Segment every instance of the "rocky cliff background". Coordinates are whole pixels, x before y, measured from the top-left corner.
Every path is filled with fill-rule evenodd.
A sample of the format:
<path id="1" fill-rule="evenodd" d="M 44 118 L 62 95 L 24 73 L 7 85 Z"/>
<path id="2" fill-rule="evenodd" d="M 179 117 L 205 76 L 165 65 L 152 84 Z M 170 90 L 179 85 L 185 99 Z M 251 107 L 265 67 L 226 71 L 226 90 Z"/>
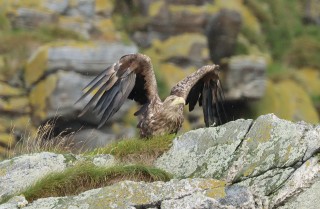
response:
<path id="1" fill-rule="evenodd" d="M 125 54 L 139 52 L 144 53 L 151 57 L 159 84 L 160 95 L 165 97 L 172 85 L 194 70 L 205 64 L 216 63 L 221 64 L 223 85 L 226 96 L 225 106 L 229 121 L 239 118 L 253 118 L 266 113 L 273 113 L 282 118 L 295 121 L 319 122 L 320 98 L 320 2 L 316 0 L 293 1 L 285 0 L 196 0 L 128 0 L 124 1 L 102 0 L 0 0 L 0 155 L 6 156 L 19 140 L 30 140 L 39 137 L 39 126 L 50 123 L 50 131 L 40 130 L 40 137 L 47 139 L 59 136 L 63 137 L 74 132 L 70 140 L 79 147 L 94 148 L 121 138 L 134 136 L 136 120 L 132 114 L 137 109 L 133 102 L 126 103 L 115 117 L 103 128 L 99 130 L 95 129 L 97 122 L 91 114 L 78 119 L 77 114 L 84 104 L 73 104 L 81 96 L 81 90 L 92 77 Z M 203 126 L 201 108 L 187 114 L 182 132 Z"/>

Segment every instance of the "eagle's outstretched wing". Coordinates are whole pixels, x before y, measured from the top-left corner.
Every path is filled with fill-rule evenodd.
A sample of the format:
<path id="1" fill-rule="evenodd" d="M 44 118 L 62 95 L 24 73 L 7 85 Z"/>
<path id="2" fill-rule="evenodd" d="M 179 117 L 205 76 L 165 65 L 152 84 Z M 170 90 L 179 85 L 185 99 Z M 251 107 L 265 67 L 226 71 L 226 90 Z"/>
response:
<path id="1" fill-rule="evenodd" d="M 101 117 L 99 124 L 100 127 L 105 124 L 107 120 L 117 112 L 127 98 L 134 100 L 142 105 L 151 102 L 151 100 L 159 99 L 156 80 L 153 70 L 150 58 L 145 55 L 139 54 L 129 54 L 120 58 L 119 61 L 110 66 L 96 77 L 83 89 L 85 92 L 77 102 L 91 94 L 93 95 L 82 111 L 79 116 L 81 116 L 91 108 Z"/>
<path id="2" fill-rule="evenodd" d="M 224 100 L 223 92 L 219 78 L 219 65 L 209 65 L 202 67 L 195 72 L 185 78 L 175 85 L 171 90 L 171 95 L 176 95 L 182 97 L 186 100 L 186 104 L 189 104 L 189 111 L 192 111 L 197 103 L 199 101 L 199 105 L 203 107 L 204 118 L 206 126 L 209 126 L 215 123 L 220 125 L 222 122 L 222 115 L 220 115 L 222 111 L 224 112 L 222 101 Z"/>

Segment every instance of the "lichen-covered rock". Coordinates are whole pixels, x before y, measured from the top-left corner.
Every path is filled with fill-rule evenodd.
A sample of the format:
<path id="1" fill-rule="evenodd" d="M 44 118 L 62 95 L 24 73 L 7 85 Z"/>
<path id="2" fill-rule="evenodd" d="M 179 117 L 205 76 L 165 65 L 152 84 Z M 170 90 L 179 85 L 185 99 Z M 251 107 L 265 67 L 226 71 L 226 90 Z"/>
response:
<path id="1" fill-rule="evenodd" d="M 115 208 L 119 209 L 123 208 L 162 208 L 166 209 L 193 208 L 202 208 L 206 209 L 215 208 L 262 208 L 255 206 L 255 199 L 252 193 L 246 187 L 226 187 L 224 182 L 211 179 L 186 179 L 184 180 L 173 180 L 169 182 L 157 182 L 151 183 L 124 181 L 104 188 L 90 190 L 73 197 L 60 197 L 39 199 L 30 204 L 25 207 L 26 209 L 39 208 L 71 208 L 75 207 L 96 208 Z"/>
<path id="2" fill-rule="evenodd" d="M 25 80 L 27 85 L 29 86 L 40 79 L 46 73 L 51 73 L 57 70 L 61 70 L 74 71 L 84 73 L 96 74 L 118 59 L 123 55 L 137 52 L 137 47 L 134 45 L 125 45 L 121 43 L 108 43 L 103 44 L 95 43 L 84 43 L 66 42 L 64 43 L 54 43 L 41 47 L 28 61 L 25 71 Z"/>
<path id="3" fill-rule="evenodd" d="M 66 168 L 66 160 L 64 156 L 60 154 L 58 154 L 43 152 L 44 153 L 39 153 L 27 155 L 22 156 L 0 162 L 0 201 L 8 196 L 12 195 L 25 188 L 31 185 L 41 178 L 51 172 L 56 172 L 61 171 Z"/>
<path id="4" fill-rule="evenodd" d="M 275 115 L 270 114 L 258 118 L 253 124 L 249 121 L 239 120 L 214 128 L 201 129 L 187 133 L 175 139 L 170 150 L 159 158 L 155 164 L 158 167 L 172 173 L 177 177 L 208 177 L 220 179 L 224 179 L 228 182 L 249 187 L 254 193 L 262 198 L 265 205 L 267 203 L 272 207 L 283 204 L 290 198 L 309 187 L 314 183 L 320 172 L 319 160 L 319 156 L 315 156 L 320 148 L 320 127 L 304 123 L 295 123 L 279 119 Z"/>
<path id="5" fill-rule="evenodd" d="M 310 98 L 304 89 L 299 85 L 295 82 L 289 79 L 285 79 L 275 82 L 268 80 L 266 83 L 266 91 L 264 97 L 259 101 L 253 105 L 252 110 L 255 116 L 259 116 L 262 114 L 271 113 L 271 112 L 284 119 L 295 121 L 304 121 L 315 124 L 319 122 L 319 117 L 315 108 Z M 294 94 L 291 92 L 295 92 Z"/>
<path id="6" fill-rule="evenodd" d="M 28 8 L 18 8 L 17 11 L 13 12 L 14 13 L 9 13 L 11 24 L 14 28 L 21 28 L 30 29 L 41 26 L 54 23 L 57 22 L 57 17 L 55 14 L 48 11 L 44 11 Z"/>
<path id="7" fill-rule="evenodd" d="M 234 153 L 238 148 L 245 136 L 252 123 L 252 120 L 245 120 L 241 119 L 234 122 L 225 124 L 225 125 L 214 128 L 204 128 L 188 132 L 175 139 L 171 148 L 168 152 L 163 155 L 156 161 L 155 165 L 160 168 L 165 170 L 173 174 L 177 177 L 207 177 L 222 178 L 232 162 L 237 159 Z"/>
<path id="8" fill-rule="evenodd" d="M 145 53 L 152 58 L 153 62 L 158 60 L 163 61 L 169 61 L 173 62 L 177 64 L 181 64 L 181 66 L 185 66 L 192 65 L 201 66 L 209 60 L 209 53 L 207 47 L 207 43 L 206 38 L 204 35 L 193 33 L 195 34 L 189 33 L 191 34 L 186 34 L 174 36 L 164 41 L 160 41 L 158 40 L 154 41 L 151 48 L 145 51 Z"/>

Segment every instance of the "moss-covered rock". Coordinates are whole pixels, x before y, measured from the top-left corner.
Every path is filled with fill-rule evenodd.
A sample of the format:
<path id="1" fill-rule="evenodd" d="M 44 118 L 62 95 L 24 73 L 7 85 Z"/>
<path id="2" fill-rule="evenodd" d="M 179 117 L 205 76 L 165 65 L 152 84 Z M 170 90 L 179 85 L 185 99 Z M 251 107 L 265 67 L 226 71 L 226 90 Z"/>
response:
<path id="1" fill-rule="evenodd" d="M 151 48 L 145 51 L 145 53 L 157 62 L 157 60 L 166 61 L 171 59 L 178 58 L 191 61 L 198 63 L 205 62 L 203 61 L 208 60 L 209 54 L 207 47 L 206 48 L 207 42 L 206 38 L 204 35 L 193 33 L 187 33 L 180 35 L 174 36 L 164 41 L 155 40 L 153 43 Z"/>
<path id="2" fill-rule="evenodd" d="M 292 80 L 286 79 L 278 82 L 274 82 L 269 80 L 266 84 L 266 92 L 264 97 L 259 101 L 253 105 L 253 113 L 255 117 L 260 116 L 258 115 L 269 113 L 273 113 L 280 117 L 288 120 L 297 121 L 303 120 L 314 124 L 319 122 L 319 117 L 314 107 L 310 98 L 305 90 L 298 84 Z"/>
<path id="3" fill-rule="evenodd" d="M 37 84 L 31 91 L 29 95 L 30 104 L 33 110 L 33 119 L 38 122 L 36 123 L 42 122 L 47 117 L 48 99 L 52 94 L 57 84 L 57 75 L 53 75 L 55 74 L 49 76 L 45 79 Z"/>

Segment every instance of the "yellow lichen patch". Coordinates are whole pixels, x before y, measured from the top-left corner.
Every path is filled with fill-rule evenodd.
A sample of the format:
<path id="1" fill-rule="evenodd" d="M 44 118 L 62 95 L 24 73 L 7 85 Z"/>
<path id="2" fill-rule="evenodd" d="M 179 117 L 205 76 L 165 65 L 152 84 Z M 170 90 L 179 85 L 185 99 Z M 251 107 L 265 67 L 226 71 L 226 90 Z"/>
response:
<path id="1" fill-rule="evenodd" d="M 221 180 L 212 179 L 208 179 L 208 180 L 201 182 L 200 181 L 199 188 L 204 189 L 213 189 L 221 187 L 225 188 L 224 187 L 226 186 L 226 182 Z"/>
<path id="2" fill-rule="evenodd" d="M 174 57 L 185 57 L 189 58 L 189 54 L 191 49 L 194 44 L 201 44 L 205 46 L 206 46 L 207 43 L 205 35 L 189 33 L 185 33 L 185 34 L 174 36 L 164 41 L 155 40 L 152 45 L 151 49 L 146 50 L 146 54 L 149 55 L 149 54 L 158 56 L 158 59 L 163 60 Z M 202 52 L 203 55 L 207 55 L 209 54 L 206 50 Z"/>
<path id="3" fill-rule="evenodd" d="M 225 187 L 220 187 L 218 188 L 206 190 L 205 195 L 211 198 L 217 199 L 222 198 L 224 198 L 226 195 L 225 191 Z"/>
<path id="4" fill-rule="evenodd" d="M 12 147 L 15 143 L 15 139 L 13 135 L 12 134 L 0 133 L 0 143 L 2 143 L 6 145 L 8 147 Z"/>
<path id="5" fill-rule="evenodd" d="M 25 81 L 27 86 L 29 86 L 33 84 L 36 81 L 43 75 L 45 71 L 47 66 L 48 52 L 48 45 L 47 45 L 40 47 L 30 58 L 27 62 L 24 75 L 25 75 Z"/>
<path id="6" fill-rule="evenodd" d="M 313 105 L 311 100 L 305 90 L 301 88 L 298 84 L 291 80 L 287 79 L 276 83 L 269 80 L 267 83 L 265 96 L 259 101 L 253 105 L 253 110 L 255 118 L 260 115 L 269 113 L 273 113 L 279 117 L 285 119 L 295 121 L 299 121 L 301 120 L 312 123 L 319 123 L 319 118 Z"/>
<path id="7" fill-rule="evenodd" d="M 24 94 L 23 89 L 18 88 L 14 87 L 11 86 L 5 83 L 0 81 L 0 96 L 18 96 Z"/>
<path id="8" fill-rule="evenodd" d="M 115 41 L 120 39 L 120 34 L 117 34 L 117 32 L 112 20 L 110 18 L 108 19 L 103 19 L 96 22 L 95 25 L 96 26 L 98 30 L 102 32 L 102 37 L 104 40 L 111 41 Z"/>
<path id="9" fill-rule="evenodd" d="M 2 111 L 11 112 L 25 113 L 29 113 L 30 112 L 29 101 L 27 97 L 12 97 L 14 98 L 4 99 L 0 99 L 0 108 Z"/>
<path id="10" fill-rule="evenodd" d="M 84 23 L 84 21 L 82 17 L 80 16 L 59 16 L 59 24 L 64 25 L 74 23 Z"/>
<path id="11" fill-rule="evenodd" d="M 187 69 L 182 69 L 179 67 L 173 64 L 167 63 L 165 63 L 160 65 L 159 74 L 160 72 L 163 76 L 163 77 L 168 85 L 168 86 L 172 87 L 178 82 L 183 79 L 188 75 L 196 71 L 196 68 L 192 67 L 191 67 Z"/>
<path id="12" fill-rule="evenodd" d="M 294 76 L 295 80 L 299 83 L 308 94 L 312 96 L 320 96 L 320 71 L 316 69 L 309 68 L 305 68 L 297 71 L 295 71 Z"/>
<path id="13" fill-rule="evenodd" d="M 0 5 L 2 9 L 3 8 L 7 11 L 11 11 L 18 8 L 25 8 L 40 9 L 44 9 L 43 5 L 43 1 L 35 0 L 12 0 L 14 1 L 9 0 L 7 1 L 0 1 Z"/>
<path id="14" fill-rule="evenodd" d="M 148 14 L 149 12 L 149 16 L 153 17 L 157 15 L 160 11 L 160 10 L 164 5 L 164 1 L 160 0 L 154 2 L 150 5 L 149 9 Z"/>
<path id="15" fill-rule="evenodd" d="M 107 11 L 111 11 L 109 12 L 113 11 L 114 5 L 114 1 L 112 0 L 95 0 L 95 10 L 97 13 Z"/>
<path id="16" fill-rule="evenodd" d="M 257 165 L 257 161 L 256 163 L 252 163 L 243 173 L 243 176 L 246 177 L 252 174 L 254 171 Z"/>
<path id="17" fill-rule="evenodd" d="M 45 118 L 47 114 L 47 100 L 48 98 L 53 92 L 56 87 L 57 81 L 57 75 L 50 75 L 44 80 L 40 82 L 34 87 L 30 93 L 29 97 L 31 106 L 32 106 L 33 112 L 34 117 L 38 120 L 40 120 L 45 119 Z"/>

